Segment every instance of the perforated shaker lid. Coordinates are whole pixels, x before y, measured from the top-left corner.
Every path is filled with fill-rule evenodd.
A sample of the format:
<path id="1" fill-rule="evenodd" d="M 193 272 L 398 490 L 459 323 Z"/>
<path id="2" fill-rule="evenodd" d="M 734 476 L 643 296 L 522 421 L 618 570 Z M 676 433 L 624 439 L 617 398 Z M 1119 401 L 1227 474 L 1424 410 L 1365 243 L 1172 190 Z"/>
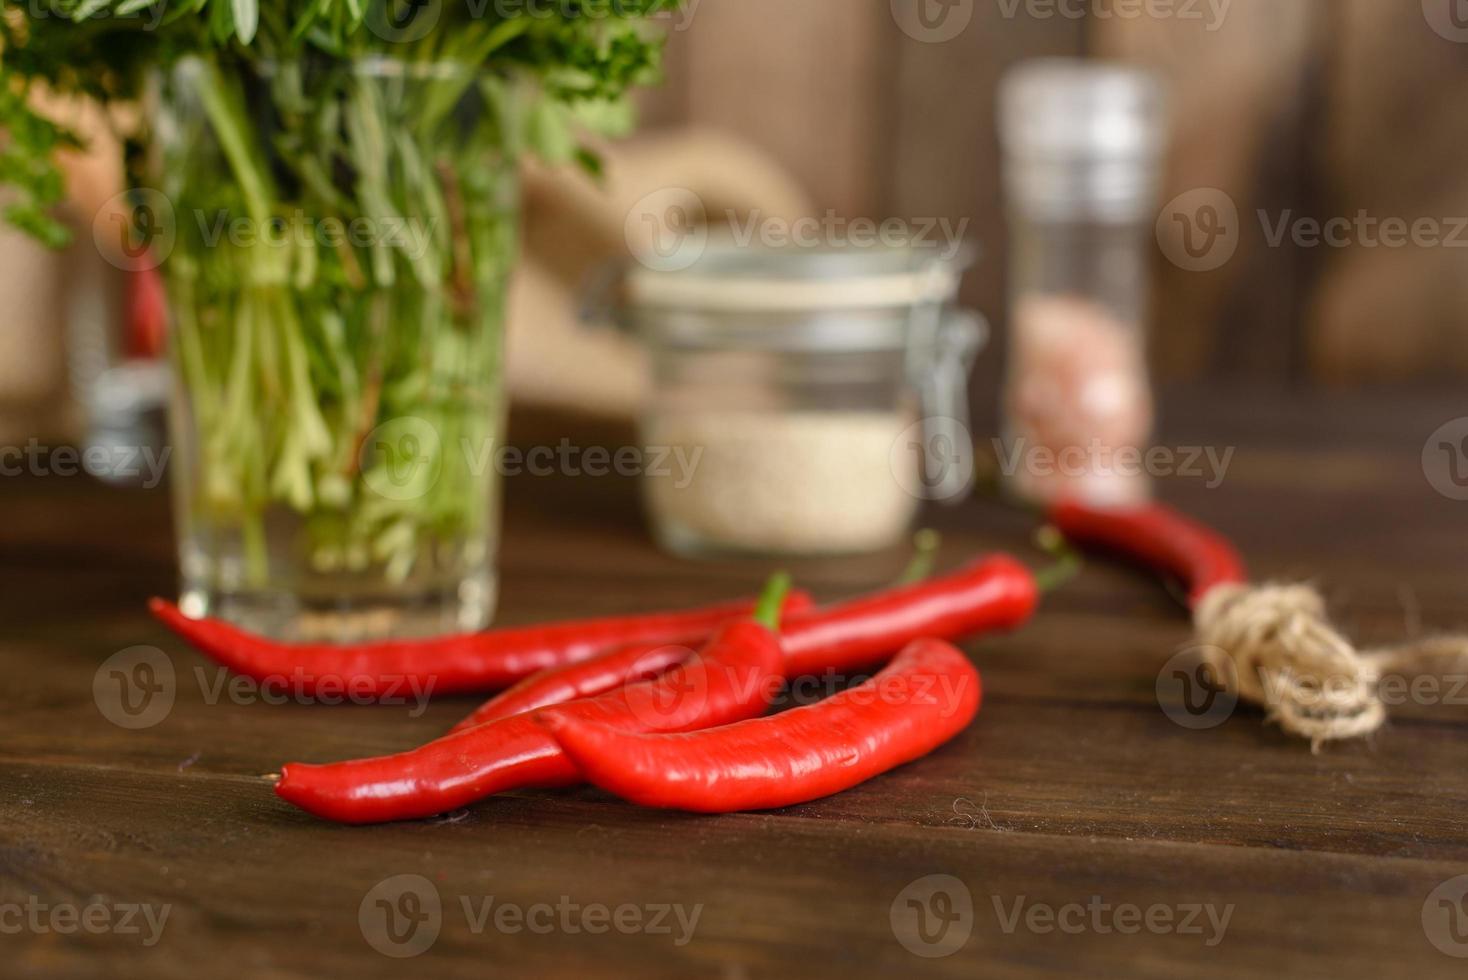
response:
<path id="1" fill-rule="evenodd" d="M 1005 184 L 1013 202 L 1026 212 L 1043 217 L 1124 220 L 1146 216 L 1153 210 L 1167 138 L 1165 90 L 1152 73 L 1126 66 L 1074 59 L 1042 59 L 1024 63 L 1005 76 L 1000 91 L 1000 127 L 1005 156 Z"/>

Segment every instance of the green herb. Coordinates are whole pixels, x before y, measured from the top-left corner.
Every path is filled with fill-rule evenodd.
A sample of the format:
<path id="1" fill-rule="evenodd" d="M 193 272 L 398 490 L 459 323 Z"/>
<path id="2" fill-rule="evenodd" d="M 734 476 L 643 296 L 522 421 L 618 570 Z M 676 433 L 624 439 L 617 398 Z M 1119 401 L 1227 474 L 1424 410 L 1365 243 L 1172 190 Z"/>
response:
<path id="1" fill-rule="evenodd" d="M 111 107 L 150 101 L 159 111 L 113 114 L 140 121 L 123 133 L 133 147 L 131 181 L 160 192 L 163 205 L 134 208 L 135 238 L 167 253 L 162 265 L 173 314 L 173 354 L 189 409 L 177 423 L 174 465 L 186 467 L 185 578 L 191 549 L 216 590 L 305 587 L 278 577 L 300 553 L 321 576 L 369 575 L 395 582 L 485 560 L 495 469 L 487 454 L 500 431 L 501 312 L 515 245 L 515 162 L 522 153 L 595 167 L 577 135 L 584 130 L 614 131 L 628 126 L 627 93 L 657 76 L 660 45 L 647 19 L 677 5 L 669 0 L 27 0 L 7 3 L 0 21 L 0 184 L 10 188 L 6 219 L 52 245 L 68 239 L 53 211 L 66 192 L 55 158 L 78 138 L 31 108 L 36 92 L 89 97 Z"/>

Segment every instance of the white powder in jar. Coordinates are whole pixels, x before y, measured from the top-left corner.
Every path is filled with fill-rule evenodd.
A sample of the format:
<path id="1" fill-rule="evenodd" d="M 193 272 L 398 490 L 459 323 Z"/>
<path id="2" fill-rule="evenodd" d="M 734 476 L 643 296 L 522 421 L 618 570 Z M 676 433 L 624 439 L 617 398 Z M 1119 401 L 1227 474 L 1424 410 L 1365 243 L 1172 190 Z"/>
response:
<path id="1" fill-rule="evenodd" d="M 919 503 L 893 471 L 893 447 L 916 418 L 903 412 L 729 412 L 701 411 L 651 419 L 643 432 L 650 447 L 666 447 L 694 462 L 691 476 L 678 470 L 644 476 L 647 506 L 664 539 L 680 549 L 795 554 L 830 554 L 880 550 L 900 541 L 911 527 Z"/>

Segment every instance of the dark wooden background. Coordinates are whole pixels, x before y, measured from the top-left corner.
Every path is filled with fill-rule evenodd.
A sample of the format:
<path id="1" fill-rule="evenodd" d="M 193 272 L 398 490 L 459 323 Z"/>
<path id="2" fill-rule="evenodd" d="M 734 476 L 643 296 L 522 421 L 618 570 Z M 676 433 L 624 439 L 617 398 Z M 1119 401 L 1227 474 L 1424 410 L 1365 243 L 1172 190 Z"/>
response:
<path id="1" fill-rule="evenodd" d="M 649 100 L 649 122 L 709 124 L 748 137 L 793 169 L 824 208 L 849 216 L 968 217 L 987 257 L 967 283 L 966 299 L 1002 322 L 1005 224 L 1001 204 L 993 106 L 999 76 L 1018 60 L 1046 55 L 1089 55 L 1122 59 L 1155 68 L 1173 89 L 1175 142 L 1162 202 L 1193 188 L 1218 188 L 1233 198 L 1242 216 L 1240 251 L 1223 269 L 1186 273 L 1157 256 L 1155 353 L 1162 378 L 1238 381 L 1270 387 L 1461 379 L 1468 371 L 1468 229 L 1459 248 L 1269 247 L 1255 212 L 1325 219 L 1357 215 L 1445 221 L 1468 214 L 1468 134 L 1460 120 L 1468 86 L 1468 46 L 1436 34 L 1418 0 L 1231 0 L 1216 21 L 1205 1 L 1175 7 L 1203 15 L 1123 17 L 1136 3 L 955 0 L 952 17 L 971 7 L 971 22 L 951 41 L 925 44 L 900 31 L 888 0 L 706 0 L 695 9 L 690 28 L 671 35 L 669 86 Z M 992 380 L 1001 360 L 989 358 L 980 381 Z M 1080 20 L 1055 13 L 1062 8 L 1089 14 Z"/>
<path id="2" fill-rule="evenodd" d="M 845 216 L 967 219 L 986 256 L 966 282 L 965 300 L 995 320 L 997 343 L 976 376 L 976 430 L 992 426 L 1004 343 L 1006 251 L 993 102 L 1001 74 L 1021 59 L 1051 55 L 1115 57 L 1152 67 L 1171 85 L 1175 140 L 1161 201 L 1198 188 L 1219 188 L 1235 202 L 1241 216 L 1241 248 L 1223 268 L 1203 273 L 1180 270 L 1157 253 L 1153 345 L 1159 378 L 1280 390 L 1320 385 L 1453 384 L 1468 375 L 1468 247 L 1270 247 L 1257 217 L 1351 218 L 1364 210 L 1372 219 L 1431 220 L 1446 230 L 1468 222 L 1468 137 L 1461 120 L 1468 89 L 1468 45 L 1436 33 L 1427 12 L 1443 18 L 1464 0 L 1227 0 L 1175 0 L 1175 9 L 1202 13 L 1206 19 L 1106 16 L 1137 8 L 1138 0 L 1045 0 L 951 0 L 954 16 L 970 16 L 962 30 L 943 44 L 918 41 L 899 29 L 893 6 L 939 0 L 689 0 L 690 19 L 670 36 L 668 84 L 645 97 L 646 123 L 672 133 L 690 125 L 748 141 L 800 180 L 816 208 Z M 61 329 L 50 309 L 88 291 L 77 284 L 97 257 L 72 254 L 59 264 L 0 229 L 13 298 L 0 323 L 0 432 L 75 431 L 63 415 Z M 611 207 L 589 189 L 576 196 L 557 184 L 552 196 L 580 200 L 560 238 L 538 254 L 560 261 L 622 248 L 622 211 L 602 229 L 585 217 Z M 556 316 L 571 322 L 582 268 L 556 283 L 558 305 L 522 314 L 534 335 Z M 571 335 L 539 357 L 556 365 L 587 356 Z M 554 404 L 577 404 L 575 380 L 555 386 L 559 373 L 550 368 Z M 117 175 L 93 173 L 91 185 L 105 198 Z M 533 228 L 560 228 L 532 210 Z M 83 233 L 96 207 L 81 207 Z"/>

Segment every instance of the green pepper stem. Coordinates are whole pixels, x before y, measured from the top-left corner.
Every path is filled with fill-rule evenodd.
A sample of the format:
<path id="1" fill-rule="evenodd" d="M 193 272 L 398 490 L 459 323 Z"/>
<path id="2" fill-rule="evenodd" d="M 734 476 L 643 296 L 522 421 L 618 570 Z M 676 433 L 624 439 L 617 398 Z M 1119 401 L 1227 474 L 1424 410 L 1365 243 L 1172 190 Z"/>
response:
<path id="1" fill-rule="evenodd" d="M 755 608 L 753 619 L 773 631 L 778 631 L 784 602 L 792 586 L 791 576 L 785 572 L 779 572 L 772 576 L 767 582 Z"/>
<path id="2" fill-rule="evenodd" d="M 1057 590 L 1077 575 L 1083 566 L 1082 558 L 1060 531 L 1052 525 L 1044 525 L 1036 533 L 1036 540 L 1040 547 L 1055 560 L 1053 564 L 1035 574 L 1035 580 L 1040 593 L 1047 594 Z"/>
<path id="3" fill-rule="evenodd" d="M 897 586 L 905 586 L 920 583 L 932 575 L 937 555 L 942 543 L 942 537 L 936 530 L 924 529 L 916 533 L 913 540 L 914 554 L 907 567 L 897 581 Z"/>

